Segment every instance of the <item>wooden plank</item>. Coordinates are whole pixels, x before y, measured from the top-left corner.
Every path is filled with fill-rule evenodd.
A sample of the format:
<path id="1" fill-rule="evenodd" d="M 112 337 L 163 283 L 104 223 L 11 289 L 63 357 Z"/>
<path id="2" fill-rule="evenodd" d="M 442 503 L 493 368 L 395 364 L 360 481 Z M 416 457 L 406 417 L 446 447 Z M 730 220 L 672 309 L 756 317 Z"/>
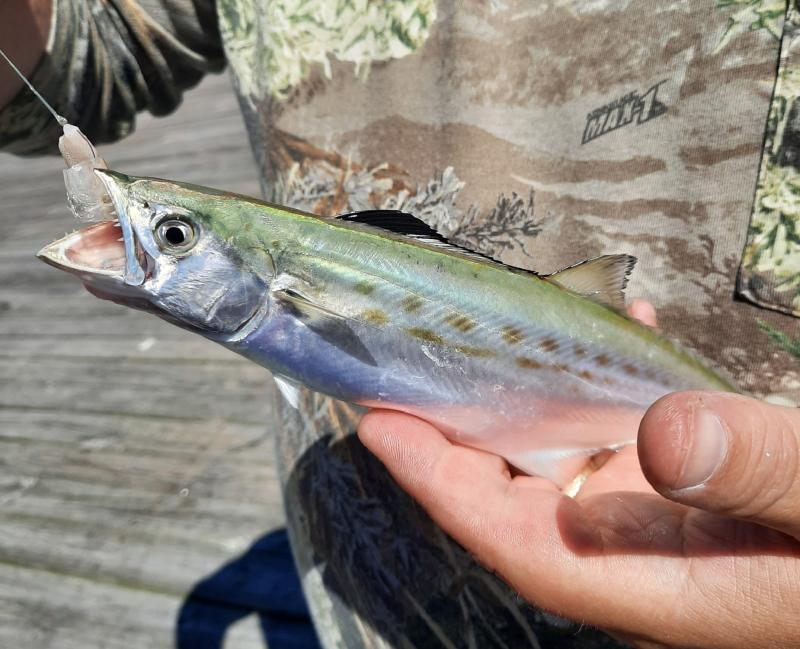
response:
<path id="1" fill-rule="evenodd" d="M 38 262 L 33 254 L 48 241 L 77 226 L 65 205 L 60 159 L 23 159 L 0 155 L 0 347 L 0 646 L 74 648 L 172 646 L 178 609 L 193 585 L 243 553 L 257 539 L 285 523 L 273 451 L 275 393 L 268 373 L 225 349 L 150 316 L 92 298 L 74 278 Z M 102 148 L 112 167 L 127 173 L 170 177 L 258 195 L 260 188 L 237 104 L 226 77 L 208 77 L 174 116 L 159 120 L 143 115 L 136 133 L 122 143 Z M 253 620 L 231 631 L 227 646 L 264 647 L 260 632 Z"/>
<path id="2" fill-rule="evenodd" d="M 60 409 L 64 411 L 134 415 L 146 418 L 164 418 L 194 422 L 217 418 L 241 422 L 258 423 L 264 421 L 270 402 L 265 395 L 266 371 L 237 362 L 221 363 L 200 358 L 172 360 L 157 364 L 153 360 L 122 358 L 69 358 L 51 357 L 45 365 L 40 359 L 0 358 L 0 407 L 30 409 Z M 23 374 L 25 381 L 18 380 Z"/>
<path id="3" fill-rule="evenodd" d="M 0 564 L 0 646 L 18 649 L 85 649 L 96 646 L 105 649 L 158 648 L 172 646 L 176 619 L 182 604 L 180 597 L 126 588 L 44 571 Z M 255 618 L 251 616 L 231 628 L 226 636 L 225 647 L 265 647 Z"/>

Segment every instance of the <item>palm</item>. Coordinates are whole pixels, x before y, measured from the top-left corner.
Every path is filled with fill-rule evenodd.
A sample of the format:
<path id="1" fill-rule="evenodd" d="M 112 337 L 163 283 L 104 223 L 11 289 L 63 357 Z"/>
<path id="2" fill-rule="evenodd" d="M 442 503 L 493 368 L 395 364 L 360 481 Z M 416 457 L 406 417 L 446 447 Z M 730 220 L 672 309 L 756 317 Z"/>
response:
<path id="1" fill-rule="evenodd" d="M 715 515 L 674 503 L 655 493 L 642 474 L 635 447 L 624 448 L 588 478 L 575 500 L 565 496 L 550 481 L 530 476 L 513 476 L 506 462 L 497 456 L 452 444 L 428 423 L 400 413 L 373 412 L 362 422 L 361 437 L 380 456 L 404 488 L 410 492 L 445 530 L 490 568 L 500 573 L 524 598 L 556 613 L 603 627 L 631 639 L 660 638 L 680 627 L 681 634 L 704 634 L 729 600 L 737 602 L 740 623 L 753 634 L 753 615 L 764 616 L 757 602 L 767 600 L 778 619 L 793 619 L 795 602 L 800 601 L 800 542 L 768 528 Z M 730 627 L 734 637 L 743 631 Z M 711 643 L 707 646 L 742 646 Z"/>
<path id="2" fill-rule="evenodd" d="M 791 537 L 762 526 L 709 513 L 670 501 L 657 494 L 646 480 L 639 465 L 635 447 L 630 447 L 621 451 L 588 478 L 576 499 L 602 544 L 598 556 L 624 552 L 634 552 L 643 557 L 650 555 L 687 559 L 686 566 L 692 563 L 694 579 L 702 574 L 703 558 L 710 564 L 714 559 L 736 557 L 744 558 L 754 555 L 785 557 L 787 553 L 794 555 L 800 553 L 800 543 Z M 569 537 L 564 537 L 565 544 L 569 544 Z"/>

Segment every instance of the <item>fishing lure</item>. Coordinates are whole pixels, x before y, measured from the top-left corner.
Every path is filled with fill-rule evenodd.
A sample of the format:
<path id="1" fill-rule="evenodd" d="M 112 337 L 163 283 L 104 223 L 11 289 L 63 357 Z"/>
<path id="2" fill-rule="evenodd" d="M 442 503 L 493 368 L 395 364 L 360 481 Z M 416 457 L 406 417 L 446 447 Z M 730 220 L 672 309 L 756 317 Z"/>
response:
<path id="1" fill-rule="evenodd" d="M 94 295 L 151 313 L 215 341 L 270 369 L 285 398 L 296 406 L 301 385 L 348 402 L 406 412 L 428 420 L 454 441 L 498 454 L 520 469 L 566 485 L 592 454 L 634 442 L 643 412 L 656 400 L 671 391 L 686 389 L 736 390 L 734 386 L 677 345 L 625 315 L 622 292 L 635 260 L 627 255 L 608 255 L 544 276 L 504 264 L 452 244 L 411 214 L 378 210 L 325 218 L 225 192 L 166 180 L 126 176 L 108 169 L 92 145 L 64 126 L 67 189 L 76 217 L 99 221 L 46 246 L 38 255 L 46 262 L 79 277 Z"/>

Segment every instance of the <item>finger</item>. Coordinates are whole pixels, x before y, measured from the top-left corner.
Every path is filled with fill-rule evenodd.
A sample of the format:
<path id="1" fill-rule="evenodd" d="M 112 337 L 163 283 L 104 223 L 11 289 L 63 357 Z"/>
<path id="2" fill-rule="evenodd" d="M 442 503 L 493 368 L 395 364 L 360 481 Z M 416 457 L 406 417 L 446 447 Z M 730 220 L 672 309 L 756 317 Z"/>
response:
<path id="1" fill-rule="evenodd" d="M 800 538 L 800 412 L 795 409 L 767 404 L 741 395 L 707 392 L 683 392 L 662 398 L 648 410 L 640 426 L 638 443 L 639 457 L 644 474 L 659 493 L 677 502 L 769 526 Z"/>
<path id="2" fill-rule="evenodd" d="M 640 299 L 636 299 L 631 302 L 627 309 L 628 314 L 633 318 L 638 320 L 649 327 L 656 328 L 657 324 L 656 312 L 654 307 L 650 302 Z"/>

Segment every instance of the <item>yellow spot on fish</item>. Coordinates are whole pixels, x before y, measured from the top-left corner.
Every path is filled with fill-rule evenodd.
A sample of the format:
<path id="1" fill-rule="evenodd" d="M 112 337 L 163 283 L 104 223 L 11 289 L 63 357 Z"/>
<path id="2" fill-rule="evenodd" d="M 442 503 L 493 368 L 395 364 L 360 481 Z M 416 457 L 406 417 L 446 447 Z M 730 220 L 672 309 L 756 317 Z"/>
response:
<path id="1" fill-rule="evenodd" d="M 610 360 L 608 356 L 605 354 L 599 354 L 595 359 L 598 365 L 603 366 L 607 366 L 610 364 Z"/>
<path id="2" fill-rule="evenodd" d="M 520 357 L 515 360 L 517 364 L 520 368 L 527 369 L 540 369 L 544 366 L 540 363 L 534 359 L 526 357 Z"/>
<path id="3" fill-rule="evenodd" d="M 402 300 L 401 305 L 404 310 L 409 313 L 415 313 L 419 311 L 422 307 L 424 303 L 422 298 L 415 295 L 409 295 Z"/>
<path id="4" fill-rule="evenodd" d="M 477 347 L 462 345 L 456 345 L 453 349 L 467 356 L 476 357 L 489 357 L 494 356 L 494 352 L 490 349 L 481 347 Z"/>
<path id="5" fill-rule="evenodd" d="M 441 345 L 445 343 L 444 339 L 433 331 L 429 329 L 416 327 L 405 329 L 413 337 L 432 343 Z"/>
<path id="6" fill-rule="evenodd" d="M 579 373 L 580 377 L 586 380 L 592 380 L 593 376 L 591 372 L 587 370 L 584 370 Z"/>
<path id="7" fill-rule="evenodd" d="M 524 336 L 523 332 L 519 329 L 515 327 L 511 326 L 506 326 L 502 328 L 502 335 L 505 341 L 509 344 L 516 345 L 524 340 Z"/>
<path id="8" fill-rule="evenodd" d="M 540 343 L 541 349 L 545 352 L 557 352 L 560 348 L 559 342 L 552 338 L 544 338 Z"/>
<path id="9" fill-rule="evenodd" d="M 635 376 L 639 373 L 637 368 L 634 365 L 630 364 L 626 364 L 622 366 L 622 370 L 627 374 L 631 376 Z"/>
<path id="10" fill-rule="evenodd" d="M 446 323 L 464 333 L 468 332 L 475 328 L 476 324 L 472 319 L 465 315 L 455 312 L 446 315 L 444 319 Z"/>
<path id="11" fill-rule="evenodd" d="M 580 358 L 587 356 L 587 351 L 584 347 L 578 346 L 577 345 L 574 349 L 574 355 Z"/>
<path id="12" fill-rule="evenodd" d="M 375 289 L 375 285 L 368 281 L 362 281 L 357 282 L 354 286 L 355 291 L 364 295 L 371 295 Z"/>
<path id="13" fill-rule="evenodd" d="M 386 324 L 389 319 L 386 313 L 377 309 L 367 309 L 361 315 L 362 319 L 372 325 L 381 326 Z"/>

